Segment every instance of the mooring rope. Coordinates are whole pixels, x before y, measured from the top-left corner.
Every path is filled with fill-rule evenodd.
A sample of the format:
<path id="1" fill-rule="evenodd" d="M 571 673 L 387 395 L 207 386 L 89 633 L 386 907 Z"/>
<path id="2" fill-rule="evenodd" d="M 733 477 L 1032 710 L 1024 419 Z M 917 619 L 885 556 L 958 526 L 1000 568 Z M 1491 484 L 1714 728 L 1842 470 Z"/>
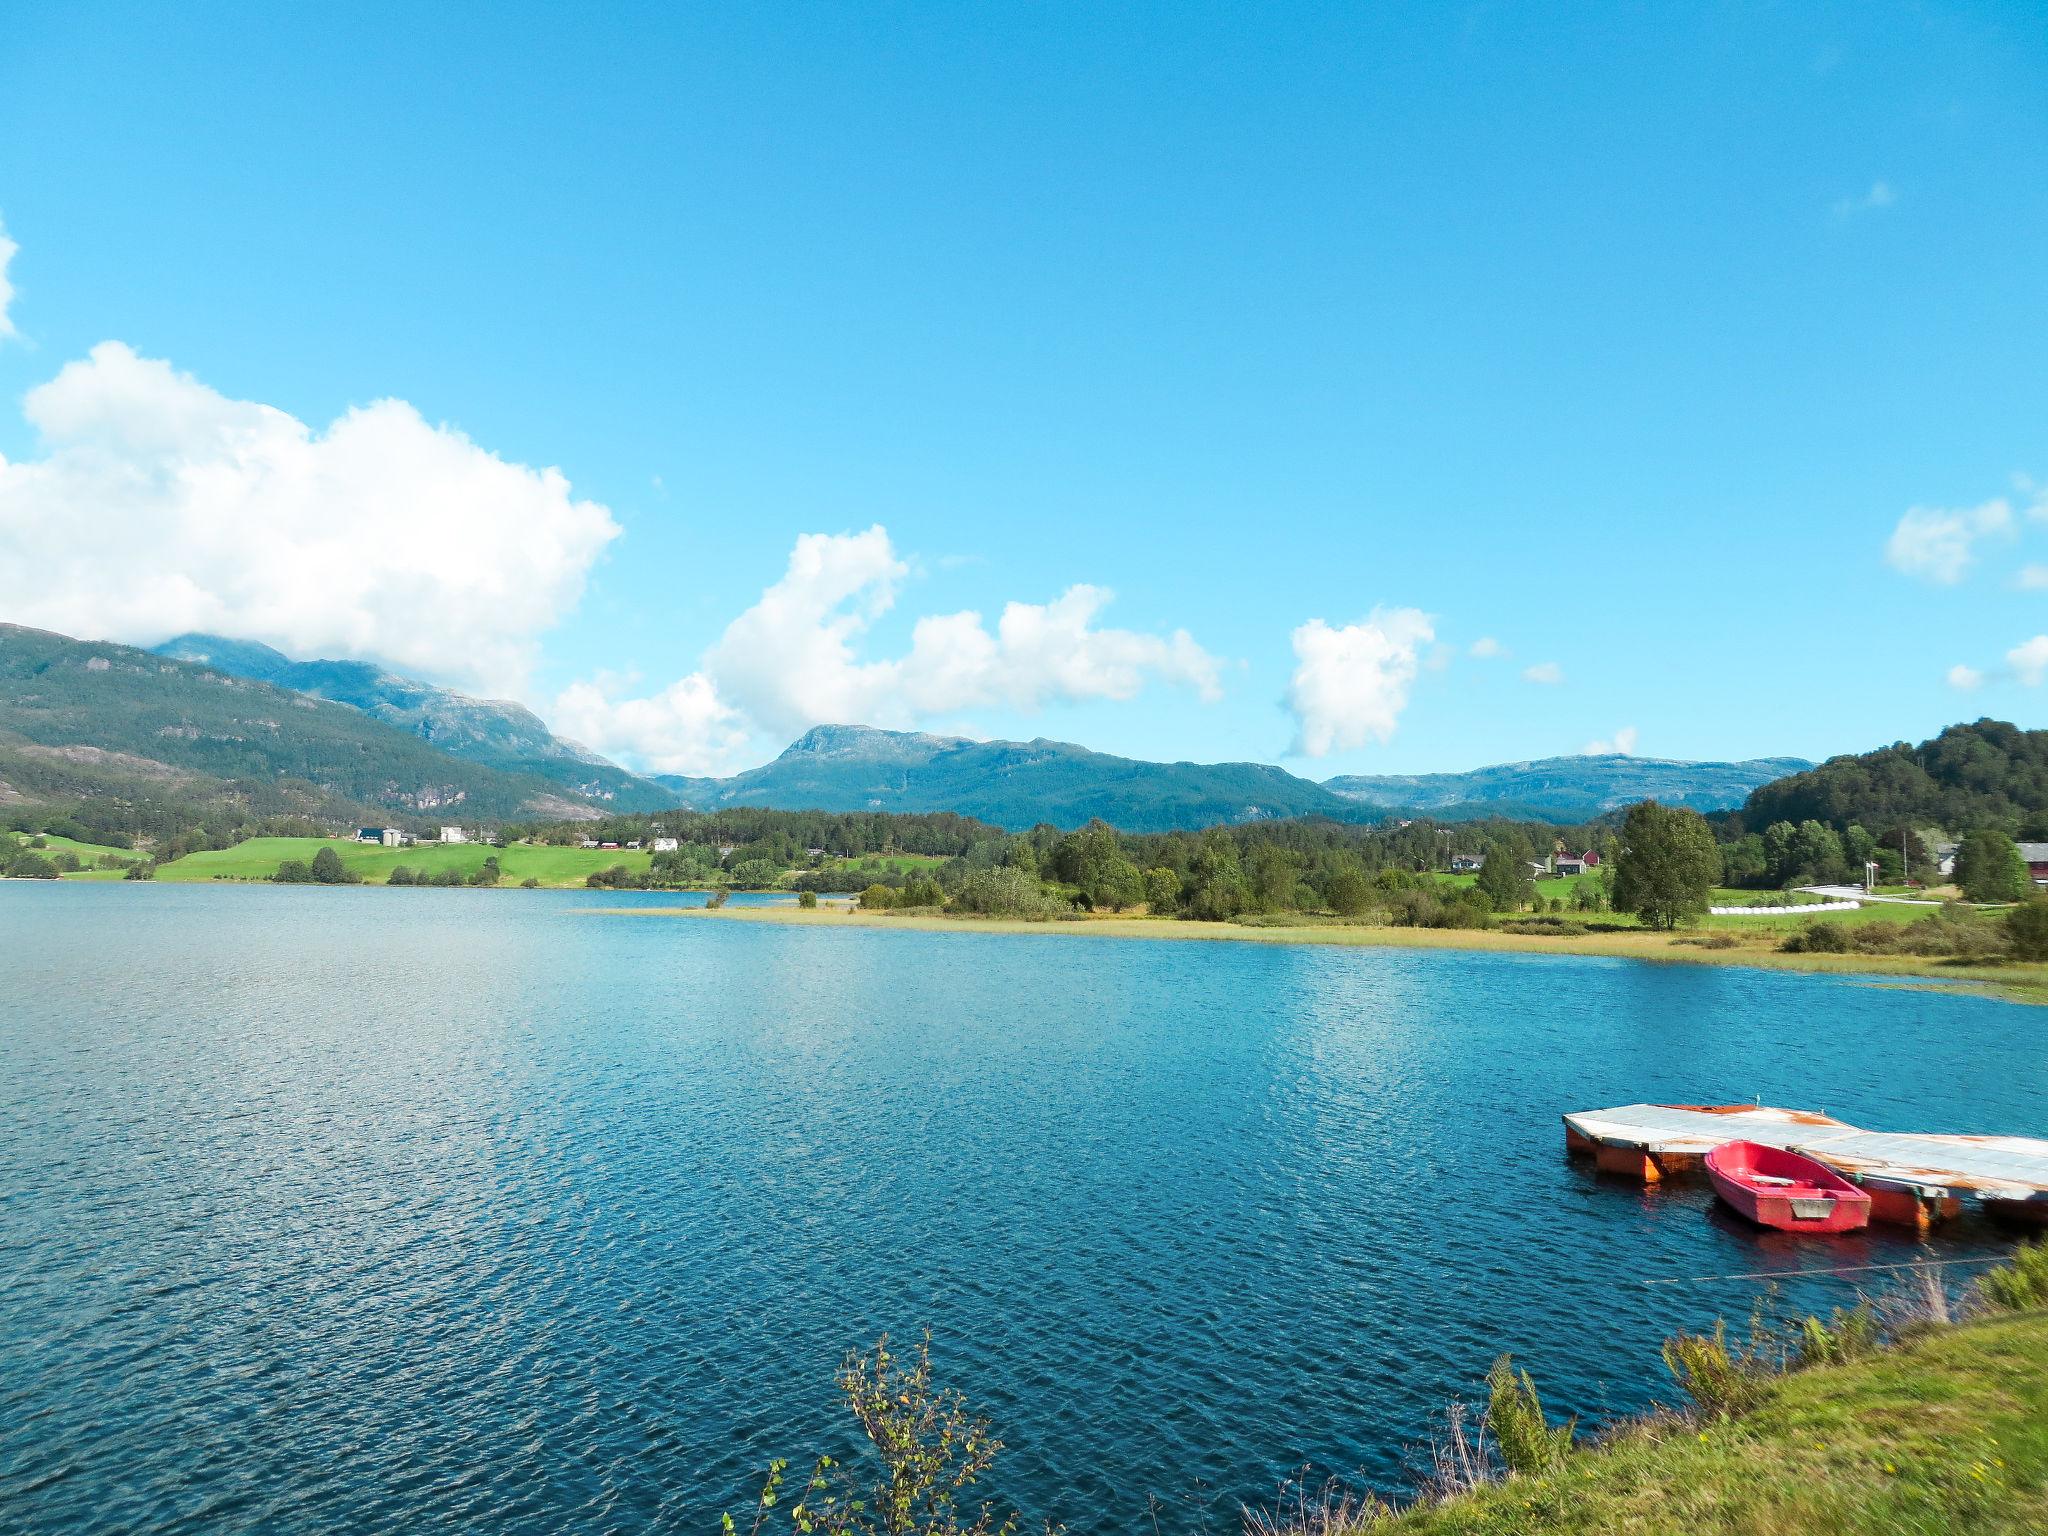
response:
<path id="1" fill-rule="evenodd" d="M 1646 1285 L 1656 1285 L 1763 1279 L 1775 1279 L 1839 1275 L 1859 1272 L 1934 1269 L 1965 1264 L 1993 1264 L 2006 1262 L 2006 1255 L 1985 1256 L 1937 1261 L 1920 1261 L 1892 1264 L 1870 1264 L 1824 1268 L 1812 1268 L 1687 1277 L 1667 1277 L 1646 1279 L 1640 1282 Z"/>

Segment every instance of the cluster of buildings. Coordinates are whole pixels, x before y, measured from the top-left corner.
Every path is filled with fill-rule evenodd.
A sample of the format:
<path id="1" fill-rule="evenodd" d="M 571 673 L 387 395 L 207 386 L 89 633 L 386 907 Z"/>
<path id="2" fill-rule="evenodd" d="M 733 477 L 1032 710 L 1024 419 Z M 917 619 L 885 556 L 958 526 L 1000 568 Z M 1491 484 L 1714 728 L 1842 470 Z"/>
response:
<path id="1" fill-rule="evenodd" d="M 467 831 L 459 826 L 444 826 L 439 828 L 437 837 L 423 839 L 399 828 L 385 827 L 362 827 L 357 829 L 354 839 L 357 843 L 397 847 L 413 846 L 422 841 L 450 844 L 460 844 L 471 841 Z"/>
<path id="2" fill-rule="evenodd" d="M 1587 874 L 1601 865 L 1601 857 L 1597 850 L 1589 849 L 1576 854 L 1561 847 L 1545 859 L 1528 861 L 1527 873 L 1533 878 L 1571 877 Z M 1451 873 L 1476 873 L 1485 865 L 1484 853 L 1453 853 L 1450 857 Z"/>

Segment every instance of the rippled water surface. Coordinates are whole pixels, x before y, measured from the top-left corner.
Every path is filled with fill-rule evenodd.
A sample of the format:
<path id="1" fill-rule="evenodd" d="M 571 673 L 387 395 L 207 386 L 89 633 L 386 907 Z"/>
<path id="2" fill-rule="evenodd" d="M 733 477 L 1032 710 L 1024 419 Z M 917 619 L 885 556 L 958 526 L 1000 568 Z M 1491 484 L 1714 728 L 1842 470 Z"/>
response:
<path id="1" fill-rule="evenodd" d="M 1769 1240 L 1717 1217 L 1701 1190 L 1644 1191 L 1596 1179 L 1562 1156 L 1561 1110 L 1644 1100 L 1764 1100 L 1819 1108 L 1881 1128 L 2048 1133 L 2048 1014 L 2015 1005 L 1764 972 L 1564 958 L 801 928 L 619 914 L 620 895 L 6 883 L 0 892 L 0 1525 L 61 1531 L 704 1530 L 747 1500 L 768 1457 L 848 1449 L 830 1378 L 846 1348 L 929 1323 L 940 1374 L 992 1414 L 1009 1444 L 994 1492 L 1082 1531 L 1160 1527 L 1221 1530 L 1303 1463 L 1392 1485 L 1435 1408 L 1512 1349 L 1560 1408 L 1593 1415 L 1638 1409 L 1658 1387 L 1657 1341 L 1672 1327 L 1747 1308 L 1751 1282 L 1645 1286 L 1652 1280 L 1913 1256 L 1902 1236 Z M 1991 1251 L 2000 1236 L 1966 1223 L 1935 1239 L 1944 1256 Z M 1847 1295 L 1844 1281 L 1800 1283 L 1806 1305 Z"/>

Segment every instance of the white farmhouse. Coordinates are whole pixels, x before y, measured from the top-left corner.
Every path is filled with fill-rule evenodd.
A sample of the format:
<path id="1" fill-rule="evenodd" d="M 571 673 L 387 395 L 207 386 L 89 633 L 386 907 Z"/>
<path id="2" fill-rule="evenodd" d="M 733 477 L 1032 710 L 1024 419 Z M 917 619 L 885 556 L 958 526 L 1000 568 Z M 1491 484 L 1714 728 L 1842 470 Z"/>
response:
<path id="1" fill-rule="evenodd" d="M 459 826 L 442 826 L 439 830 L 439 842 L 446 844 L 461 844 L 467 842 L 467 836 L 463 828 Z"/>
<path id="2" fill-rule="evenodd" d="M 656 836 L 652 842 L 652 851 L 656 853 L 673 852 L 679 848 L 679 839 L 672 836 Z"/>

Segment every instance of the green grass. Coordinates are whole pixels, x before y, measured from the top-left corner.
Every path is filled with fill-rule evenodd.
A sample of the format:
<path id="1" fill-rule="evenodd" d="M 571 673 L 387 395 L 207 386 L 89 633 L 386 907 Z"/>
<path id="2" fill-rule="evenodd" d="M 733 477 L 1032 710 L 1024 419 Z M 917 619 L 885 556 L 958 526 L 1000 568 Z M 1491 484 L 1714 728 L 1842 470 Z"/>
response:
<path id="1" fill-rule="evenodd" d="M 309 862 L 321 848 L 334 848 L 344 865 L 371 883 L 382 883 L 399 864 L 431 875 L 451 868 L 466 875 L 480 869 L 487 857 L 497 856 L 507 885 L 515 886 L 532 877 L 544 886 L 579 886 L 589 874 L 620 864 L 637 873 L 647 869 L 652 855 L 643 850 L 594 850 L 538 845 L 517 845 L 497 850 L 481 844 L 423 844 L 410 848 L 387 848 L 341 840 L 272 837 L 251 839 L 228 849 L 197 852 L 158 868 L 158 881 L 186 882 L 222 879 L 268 879 L 287 858 Z"/>
<path id="2" fill-rule="evenodd" d="M 1571 1457 L 1556 1474 L 1515 1478 L 1436 1507 L 1417 1510 L 1376 1529 L 1394 1536 L 1544 1536 L 1684 1532 L 1692 1536 L 1896 1536 L 1900 1534 L 2010 1536 L 2048 1530 L 2048 1314 L 2031 1313 L 1934 1331 L 1859 1363 L 1793 1373 L 1772 1384 L 1764 1407 L 1740 1419 L 1700 1426 L 1671 1421 L 1626 1432 L 1608 1446 Z"/>
<path id="3" fill-rule="evenodd" d="M 91 866 L 103 859 L 119 859 L 132 862 L 145 856 L 129 850 L 90 844 L 55 835 L 14 833 L 1 835 L 10 836 L 17 847 L 26 847 L 33 836 L 40 836 L 46 846 L 37 851 L 48 857 L 59 852 L 71 852 L 83 863 Z M 118 868 L 106 870 L 90 868 L 62 877 L 68 879 L 120 880 L 124 871 Z"/>

